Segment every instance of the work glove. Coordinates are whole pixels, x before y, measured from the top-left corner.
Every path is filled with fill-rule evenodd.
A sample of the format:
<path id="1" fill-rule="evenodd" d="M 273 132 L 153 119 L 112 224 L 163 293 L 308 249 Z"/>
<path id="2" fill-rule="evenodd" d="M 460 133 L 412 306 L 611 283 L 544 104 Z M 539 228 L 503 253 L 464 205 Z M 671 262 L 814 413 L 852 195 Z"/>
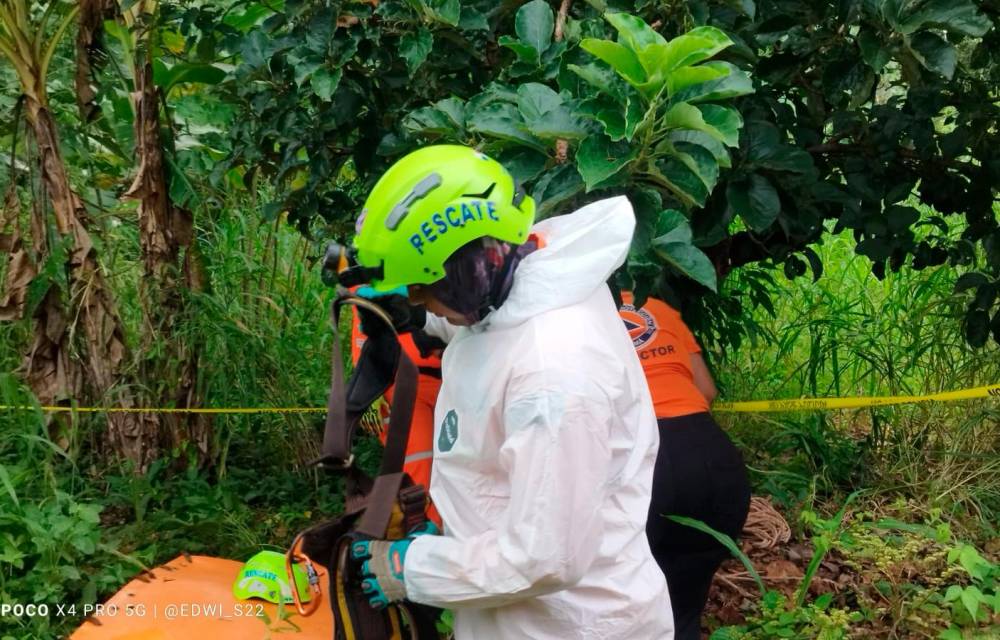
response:
<path id="1" fill-rule="evenodd" d="M 363 561 L 360 568 L 362 589 L 369 597 L 369 603 L 375 610 L 380 610 L 392 603 L 404 600 L 406 596 L 404 577 L 405 559 L 408 547 L 416 537 L 423 535 L 439 535 L 440 531 L 433 522 L 427 521 L 410 532 L 406 538 L 394 541 L 382 540 L 355 541 L 352 545 L 352 557 L 357 561 Z"/>
<path id="2" fill-rule="evenodd" d="M 394 327 L 399 334 L 422 330 L 426 322 L 426 310 L 421 306 L 410 306 L 405 287 L 400 287 L 388 292 L 377 292 L 368 286 L 359 288 L 356 292 L 358 296 L 369 300 L 381 307 L 391 319 Z M 377 332 L 383 330 L 385 326 L 383 322 L 377 318 L 372 317 L 372 313 L 365 309 L 358 307 L 359 316 L 361 321 L 361 330 L 365 335 L 372 336 L 372 331 Z"/>

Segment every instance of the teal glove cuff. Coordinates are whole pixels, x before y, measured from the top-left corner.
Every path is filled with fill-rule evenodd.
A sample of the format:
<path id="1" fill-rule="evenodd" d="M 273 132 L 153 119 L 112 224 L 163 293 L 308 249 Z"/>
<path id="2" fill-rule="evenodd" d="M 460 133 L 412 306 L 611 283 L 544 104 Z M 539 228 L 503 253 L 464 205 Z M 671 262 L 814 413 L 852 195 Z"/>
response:
<path id="1" fill-rule="evenodd" d="M 360 570 L 362 580 L 361 585 L 364 592 L 369 595 L 369 604 L 376 609 L 382 609 L 391 603 L 400 601 L 406 598 L 404 575 L 405 560 L 408 547 L 418 535 L 435 535 L 440 532 L 434 523 L 429 521 L 410 532 L 407 538 L 395 541 L 379 540 L 370 540 L 353 542 L 351 550 L 354 560 L 363 560 Z"/>

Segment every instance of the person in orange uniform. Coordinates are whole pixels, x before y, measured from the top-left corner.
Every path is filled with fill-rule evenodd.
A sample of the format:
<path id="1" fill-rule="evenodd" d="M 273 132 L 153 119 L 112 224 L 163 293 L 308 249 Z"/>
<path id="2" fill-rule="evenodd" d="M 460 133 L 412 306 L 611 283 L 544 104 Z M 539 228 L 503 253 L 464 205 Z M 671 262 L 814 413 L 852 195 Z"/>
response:
<path id="1" fill-rule="evenodd" d="M 711 536 L 668 519 L 667 515 L 684 516 L 699 520 L 735 539 L 739 537 L 749 509 L 750 487 L 741 453 L 712 418 L 709 408 L 718 391 L 702 356 L 700 347 L 678 312 L 661 300 L 649 298 L 641 308 L 634 308 L 632 293 L 622 292 L 623 304 L 619 310 L 646 376 L 660 430 L 660 445 L 654 470 L 652 495 L 646 533 L 653 555 L 666 577 L 674 616 L 676 640 L 699 640 L 700 621 L 713 576 L 729 552 Z"/>
<path id="2" fill-rule="evenodd" d="M 434 437 L 434 409 L 441 386 L 441 354 L 445 344 L 419 330 L 399 335 L 400 346 L 419 369 L 417 391 L 404 463 L 404 472 L 408 474 L 415 484 L 422 484 L 427 491 L 430 486 Z M 357 362 L 367 336 L 362 332 L 359 314 L 355 311 L 353 315 L 351 346 L 352 362 Z M 427 517 L 441 527 L 442 523 L 440 516 L 428 498 Z M 381 442 L 385 444 L 387 433 L 386 429 L 382 429 L 379 435 Z M 386 394 L 386 399 L 391 400 L 391 387 Z"/>

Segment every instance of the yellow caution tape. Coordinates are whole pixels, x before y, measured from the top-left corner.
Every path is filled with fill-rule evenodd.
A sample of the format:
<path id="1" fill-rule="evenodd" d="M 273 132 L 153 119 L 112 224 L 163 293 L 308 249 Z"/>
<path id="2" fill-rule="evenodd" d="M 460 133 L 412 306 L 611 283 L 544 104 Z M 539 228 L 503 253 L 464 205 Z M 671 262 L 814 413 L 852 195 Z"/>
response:
<path id="1" fill-rule="evenodd" d="M 858 408 L 932 402 L 946 402 L 989 397 L 1000 398 L 1000 384 L 926 395 L 831 398 L 812 398 L 733 402 L 717 402 L 712 405 L 712 412 L 751 412 L 756 413 Z"/>
<path id="2" fill-rule="evenodd" d="M 306 407 L 212 408 L 161 408 L 139 407 L 83 407 L 61 406 L 43 406 L 37 407 L 29 405 L 24 406 L 0 405 L 0 410 L 31 411 L 38 409 L 44 412 L 97 413 L 135 413 L 188 414 L 274 414 L 297 413 L 323 413 L 327 411 L 326 407 Z"/>
<path id="3" fill-rule="evenodd" d="M 717 402 L 712 405 L 712 412 L 782 412 L 872 407 L 931 402 L 944 402 L 991 397 L 1000 399 L 1000 384 L 926 395 L 831 398 L 811 398 L 733 402 Z M 69 412 L 78 413 L 161 413 L 184 414 L 270 414 L 325 413 L 326 407 L 271 407 L 195 408 L 110 407 L 36 406 L 28 405 L 0 405 L 0 410 L 17 411 Z"/>

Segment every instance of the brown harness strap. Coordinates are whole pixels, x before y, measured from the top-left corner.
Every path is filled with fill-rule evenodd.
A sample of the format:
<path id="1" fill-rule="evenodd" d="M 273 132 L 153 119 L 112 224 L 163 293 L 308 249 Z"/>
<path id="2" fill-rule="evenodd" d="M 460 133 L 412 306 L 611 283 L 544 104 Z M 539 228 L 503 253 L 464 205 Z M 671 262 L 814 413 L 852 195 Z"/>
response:
<path id="1" fill-rule="evenodd" d="M 398 336 L 388 315 L 374 302 L 342 291 L 333 303 L 331 313 L 334 337 L 331 382 L 320 464 L 328 468 L 348 470 L 353 468 L 352 439 L 358 416 L 348 410 L 348 393 L 345 382 L 339 332 L 339 313 L 342 305 L 352 305 L 366 310 L 387 326 L 389 333 L 383 334 L 383 339 L 393 339 L 396 364 L 390 413 L 392 417 L 388 430 L 380 470 L 369 493 L 365 487 L 348 498 L 354 507 L 359 507 L 361 490 L 368 494 L 364 500 L 365 507 L 356 530 L 359 534 L 376 538 L 385 537 L 393 507 L 403 485 L 403 468 L 417 390 L 418 368 L 398 345 Z M 363 359 L 367 350 L 376 348 L 371 338 L 362 351 Z"/>

